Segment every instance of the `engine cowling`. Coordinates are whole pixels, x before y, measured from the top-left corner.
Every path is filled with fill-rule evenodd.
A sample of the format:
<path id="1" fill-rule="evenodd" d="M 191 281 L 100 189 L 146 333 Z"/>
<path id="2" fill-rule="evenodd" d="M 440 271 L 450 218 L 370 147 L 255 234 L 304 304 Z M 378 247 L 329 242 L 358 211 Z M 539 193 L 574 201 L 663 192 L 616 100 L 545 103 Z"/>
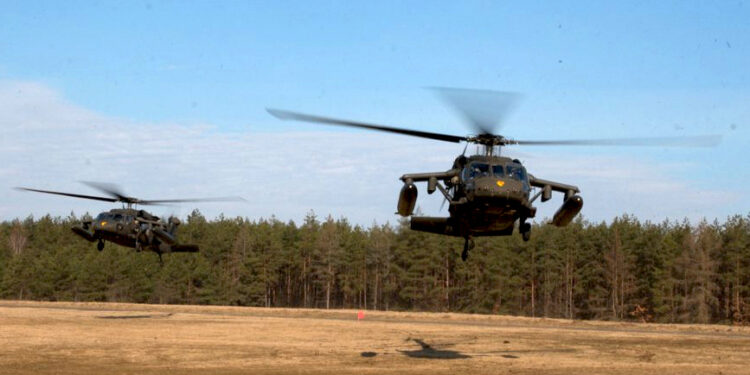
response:
<path id="1" fill-rule="evenodd" d="M 555 213 L 551 222 L 554 226 L 563 227 L 569 224 L 573 219 L 580 211 L 582 207 L 583 202 L 582 198 L 578 195 L 572 195 L 564 201 L 563 205 Z"/>
<path id="2" fill-rule="evenodd" d="M 402 188 L 400 192 L 399 197 L 397 209 L 397 213 L 402 216 L 406 217 L 411 215 L 415 207 L 417 197 L 418 193 L 417 188 L 411 181 L 407 181 Z"/>

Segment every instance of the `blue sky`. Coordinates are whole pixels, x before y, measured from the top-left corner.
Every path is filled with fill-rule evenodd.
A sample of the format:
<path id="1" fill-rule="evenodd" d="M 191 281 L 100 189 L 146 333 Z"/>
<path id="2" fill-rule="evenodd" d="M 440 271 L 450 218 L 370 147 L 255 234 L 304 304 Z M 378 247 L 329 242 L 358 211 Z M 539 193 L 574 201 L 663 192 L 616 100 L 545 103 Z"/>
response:
<path id="1" fill-rule="evenodd" d="M 572 148 L 513 148 L 534 175 L 580 185 L 585 201 L 584 216 L 600 221 L 625 212 L 650 220 L 713 217 L 749 213 L 750 171 L 746 149 L 750 136 L 750 73 L 750 5 L 739 2 L 569 2 L 565 3 L 435 2 L 380 2 L 369 4 L 330 1 L 261 3 L 167 2 L 20 2 L 0 5 L 0 106 L 0 128 L 5 166 L 0 168 L 0 189 L 20 185 L 86 191 L 76 180 L 118 181 L 129 192 L 147 198 L 191 194 L 240 194 L 254 202 L 244 206 L 216 205 L 199 207 L 203 212 L 256 217 L 274 214 L 283 219 L 299 219 L 307 210 L 349 217 L 360 224 L 393 220 L 400 173 L 446 169 L 463 146 L 303 124 L 283 123 L 269 117 L 263 108 L 270 106 L 461 135 L 470 131 L 425 86 L 447 86 L 517 91 L 525 98 L 503 129 L 503 135 L 525 139 L 722 134 L 725 141 L 714 149 Z M 107 208 L 96 204 L 10 192 L 0 198 L 0 218 Z M 419 205 L 428 213 L 437 214 L 440 199 L 422 194 Z M 556 206 L 540 210 L 550 216 Z M 284 177 L 267 183 L 284 170 Z M 137 178 L 153 179 L 143 185 Z"/>

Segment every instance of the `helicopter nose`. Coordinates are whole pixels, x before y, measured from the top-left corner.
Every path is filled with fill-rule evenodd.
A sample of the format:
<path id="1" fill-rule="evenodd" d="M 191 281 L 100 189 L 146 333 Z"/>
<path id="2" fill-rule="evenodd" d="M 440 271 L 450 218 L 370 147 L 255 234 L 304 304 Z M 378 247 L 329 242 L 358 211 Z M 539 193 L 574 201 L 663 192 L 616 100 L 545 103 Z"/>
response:
<path id="1" fill-rule="evenodd" d="M 490 177 L 476 179 L 474 182 L 473 195 L 474 199 L 484 200 L 489 199 L 495 200 L 518 201 L 523 201 L 526 196 L 523 190 L 523 186 L 521 182 L 516 180 Z"/>
<path id="2" fill-rule="evenodd" d="M 94 230 L 102 230 L 107 229 L 110 224 L 107 220 L 96 220 L 92 222 L 92 226 Z"/>

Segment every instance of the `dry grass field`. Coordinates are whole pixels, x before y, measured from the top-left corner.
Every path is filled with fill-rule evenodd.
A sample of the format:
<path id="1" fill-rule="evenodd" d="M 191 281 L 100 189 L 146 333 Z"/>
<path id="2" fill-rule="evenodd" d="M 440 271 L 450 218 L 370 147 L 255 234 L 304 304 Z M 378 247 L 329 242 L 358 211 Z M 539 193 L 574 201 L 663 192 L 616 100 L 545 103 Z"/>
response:
<path id="1" fill-rule="evenodd" d="M 750 329 L 724 326 L 665 325 L 574 321 L 460 314 L 367 312 L 364 320 L 358 322 L 356 310 L 317 310 L 120 304 L 110 303 L 51 303 L 0 301 L 0 373 L 5 374 L 301 374 L 596 374 L 750 374 Z"/>

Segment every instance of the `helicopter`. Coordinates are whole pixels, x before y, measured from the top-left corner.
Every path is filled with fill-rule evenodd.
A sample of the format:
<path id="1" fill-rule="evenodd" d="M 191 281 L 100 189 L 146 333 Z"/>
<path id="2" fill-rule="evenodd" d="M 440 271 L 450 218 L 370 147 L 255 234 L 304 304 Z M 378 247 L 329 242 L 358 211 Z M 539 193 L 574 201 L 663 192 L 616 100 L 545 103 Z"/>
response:
<path id="1" fill-rule="evenodd" d="M 107 241 L 126 247 L 133 248 L 138 252 L 145 250 L 152 251 L 158 255 L 162 264 L 162 253 L 194 253 L 199 251 L 199 246 L 192 244 L 179 244 L 177 237 L 177 230 L 181 222 L 177 217 L 172 216 L 165 220 L 137 207 L 139 205 L 157 205 L 190 202 L 245 201 L 239 197 L 229 197 L 186 199 L 176 199 L 144 200 L 124 195 L 120 189 L 115 185 L 103 183 L 82 181 L 82 183 L 102 192 L 110 197 L 85 195 L 20 187 L 15 188 L 19 190 L 109 202 L 122 202 L 123 208 L 113 209 L 99 214 L 91 220 L 84 220 L 78 225 L 71 227 L 72 232 L 90 242 L 97 242 L 97 250 L 102 251 Z"/>
<path id="2" fill-rule="evenodd" d="M 716 135 L 671 137 L 556 140 L 516 140 L 496 134 L 495 130 L 518 100 L 518 94 L 485 90 L 446 88 L 434 88 L 466 121 L 476 131 L 476 135 L 462 136 L 442 134 L 306 114 L 284 110 L 267 108 L 268 113 L 279 119 L 352 127 L 406 135 L 453 143 L 467 142 L 463 153 L 455 158 L 451 168 L 444 172 L 412 173 L 402 175 L 400 179 L 404 184 L 399 194 L 396 213 L 403 217 L 410 217 L 410 229 L 414 230 L 465 238 L 461 259 L 466 261 L 470 250 L 474 247 L 474 237 L 512 235 L 516 227 L 525 242 L 531 239 L 530 219 L 534 218 L 537 210 L 533 204 L 538 198 L 543 202 L 549 201 L 554 191 L 563 195 L 563 203 L 548 223 L 558 227 L 567 226 L 584 207 L 578 186 L 538 178 L 528 172 L 520 160 L 500 155 L 502 147 L 514 145 L 531 145 L 670 146 L 707 147 L 719 144 L 721 137 Z M 418 193 L 415 182 L 427 182 L 427 194 L 440 191 L 448 205 L 449 217 L 427 217 L 413 215 Z M 465 156 L 468 144 L 477 144 L 478 154 Z"/>

